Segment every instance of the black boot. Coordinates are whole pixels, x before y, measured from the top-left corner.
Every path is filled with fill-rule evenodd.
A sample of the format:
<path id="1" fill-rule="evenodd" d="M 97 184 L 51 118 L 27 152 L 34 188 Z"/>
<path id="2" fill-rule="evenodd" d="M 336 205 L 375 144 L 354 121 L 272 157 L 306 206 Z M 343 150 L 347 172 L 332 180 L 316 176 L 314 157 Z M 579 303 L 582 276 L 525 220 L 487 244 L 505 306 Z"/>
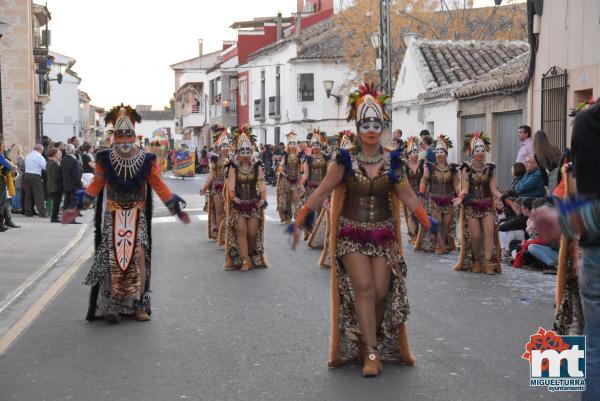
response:
<path id="1" fill-rule="evenodd" d="M 12 221 L 12 217 L 10 213 L 9 208 L 6 206 L 5 205 L 3 215 L 4 217 L 5 225 L 11 228 L 19 228 L 22 226 L 17 225 Z"/>
<path id="2" fill-rule="evenodd" d="M 8 228 L 4 223 L 4 215 L 2 214 L 0 214 L 0 232 L 3 232 L 8 230 Z"/>

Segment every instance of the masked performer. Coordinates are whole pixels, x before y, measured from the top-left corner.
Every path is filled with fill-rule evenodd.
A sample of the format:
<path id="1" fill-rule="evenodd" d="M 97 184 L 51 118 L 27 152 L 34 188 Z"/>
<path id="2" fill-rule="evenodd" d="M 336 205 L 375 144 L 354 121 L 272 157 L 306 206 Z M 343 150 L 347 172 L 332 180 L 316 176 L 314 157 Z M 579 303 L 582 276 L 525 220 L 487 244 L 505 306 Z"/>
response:
<path id="1" fill-rule="evenodd" d="M 225 231 L 223 228 L 225 220 L 225 210 L 224 189 L 226 177 L 225 169 L 230 161 L 229 152 L 230 145 L 229 134 L 225 127 L 215 131 L 215 146 L 218 150 L 218 154 L 211 156 L 209 173 L 205 184 L 202 191 L 208 195 L 208 236 L 212 239 L 216 239 L 219 245 L 223 245 L 225 240 Z"/>
<path id="2" fill-rule="evenodd" d="M 97 153 L 96 174 L 83 197 L 82 207 L 96 204 L 96 226 L 94 262 L 85 282 L 92 287 L 87 320 L 94 320 L 101 317 L 112 323 L 117 323 L 121 315 L 134 315 L 138 321 L 150 320 L 151 309 L 150 298 L 152 237 L 151 232 L 152 206 L 152 190 L 154 190 L 172 213 L 178 215 L 184 222 L 189 223 L 189 217 L 181 209 L 186 203 L 176 195 L 172 194 L 162 179 L 155 155 L 142 151 L 134 146 L 136 140 L 134 126 L 141 118 L 132 107 L 120 105 L 110 110 L 105 121 L 114 125 L 114 143 L 110 150 Z"/>
<path id="3" fill-rule="evenodd" d="M 407 161 L 405 164 L 406 174 L 410 185 L 415 193 L 419 193 L 420 184 L 423 174 L 424 159 L 419 159 L 420 151 L 420 141 L 418 137 L 414 136 L 409 138 L 403 143 L 407 156 Z M 414 245 L 417 237 L 418 227 L 417 221 L 413 214 L 408 212 L 407 208 L 403 208 L 409 236 L 409 244 Z"/>
<path id="4" fill-rule="evenodd" d="M 326 142 L 326 136 L 317 129 L 309 135 L 311 150 L 311 155 L 305 157 L 303 161 L 303 175 L 301 180 L 301 184 L 305 189 L 307 197 L 317 188 L 324 177 L 327 171 L 329 159 L 323 152 Z M 311 232 L 305 232 L 305 239 L 308 240 L 308 245 L 313 248 L 322 247 L 323 243 L 323 237 L 319 243 L 319 237 L 318 223 Z M 318 208 L 317 213 L 320 214 L 322 208 Z"/>
<path id="5" fill-rule="evenodd" d="M 264 256 L 264 209 L 267 205 L 267 195 L 264 168 L 261 160 L 253 161 L 253 137 L 249 128 L 244 128 L 236 132 L 237 138 L 237 161 L 229 163 L 227 183 L 229 210 L 227 214 L 226 255 L 225 270 L 234 269 L 241 265 L 241 270 L 246 271 L 256 267 L 267 267 Z"/>
<path id="6" fill-rule="evenodd" d="M 459 191 L 460 178 L 456 164 L 447 163 L 448 152 L 452 145 L 451 140 L 443 135 L 439 135 L 435 141 L 435 163 L 426 162 L 418 193 L 424 198 L 427 205 L 427 210 L 433 218 L 441 222 L 441 233 L 433 244 L 422 231 L 418 234 L 414 249 L 429 252 L 435 251 L 436 255 L 451 252 L 455 249 L 456 226 L 455 219 L 456 215 L 453 200 Z"/>
<path id="7" fill-rule="evenodd" d="M 500 249 L 498 233 L 496 222 L 496 202 L 502 195 L 497 188 L 497 183 L 494 164 L 485 162 L 486 152 L 490 151 L 490 139 L 486 134 L 479 132 L 474 132 L 466 136 L 463 148 L 466 154 L 472 156 L 472 162 L 461 165 L 460 194 L 454 201 L 455 206 L 462 204 L 460 215 L 461 241 L 461 250 L 455 270 L 460 271 L 470 268 L 472 272 L 477 273 L 484 272 L 489 275 L 500 272 Z"/>
<path id="8" fill-rule="evenodd" d="M 430 220 L 407 180 L 399 150 L 388 152 L 381 144 L 384 121 L 389 118 L 382 105 L 388 97 L 378 95 L 370 85 L 364 85 L 349 97 L 349 120 L 355 120 L 359 133 L 357 146 L 351 150 L 340 149 L 335 164 L 330 167 L 325 178 L 299 211 L 294 224 L 294 243 L 298 243 L 302 222 L 315 210 L 332 190 L 330 239 L 331 257 L 332 334 L 330 342 L 329 367 L 363 360 L 363 376 L 377 376 L 382 370 L 381 360 L 414 365 L 414 359 L 410 351 L 405 323 L 409 313 L 406 285 L 406 266 L 402 254 L 400 230 L 400 201 L 413 212 L 425 227 L 430 227 Z"/>
<path id="9" fill-rule="evenodd" d="M 282 222 L 289 223 L 301 204 L 304 190 L 301 184 L 302 168 L 302 159 L 299 151 L 296 134 L 292 132 L 287 134 L 287 146 L 279 167 L 279 174 L 276 191 L 278 211 Z"/>

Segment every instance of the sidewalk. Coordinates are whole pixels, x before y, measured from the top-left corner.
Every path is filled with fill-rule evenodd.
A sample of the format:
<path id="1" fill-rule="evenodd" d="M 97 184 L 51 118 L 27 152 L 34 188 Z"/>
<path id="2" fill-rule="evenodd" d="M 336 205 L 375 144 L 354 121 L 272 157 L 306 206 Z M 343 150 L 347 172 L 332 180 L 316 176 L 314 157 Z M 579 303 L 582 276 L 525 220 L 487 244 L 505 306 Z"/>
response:
<path id="1" fill-rule="evenodd" d="M 73 224 L 67 225 L 52 223 L 47 219 L 36 217 L 26 217 L 22 215 L 13 215 L 13 221 L 22 228 L 8 230 L 0 234 L 0 251 L 3 256 L 0 260 L 0 317 L 12 303 L 25 293 L 53 267 L 83 236 L 87 232 L 91 232 L 92 228 L 89 223 L 93 220 L 94 211 L 90 210 L 83 213 L 83 217 L 77 219 L 84 224 L 77 225 Z"/>

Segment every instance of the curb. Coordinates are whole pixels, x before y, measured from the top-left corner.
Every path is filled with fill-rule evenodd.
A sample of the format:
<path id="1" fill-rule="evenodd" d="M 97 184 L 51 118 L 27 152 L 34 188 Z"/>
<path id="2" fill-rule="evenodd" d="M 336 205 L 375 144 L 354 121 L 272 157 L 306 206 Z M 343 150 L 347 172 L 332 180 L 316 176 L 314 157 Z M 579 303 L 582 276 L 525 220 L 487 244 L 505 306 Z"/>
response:
<path id="1" fill-rule="evenodd" d="M 33 287 L 37 283 L 53 268 L 54 268 L 61 259 L 82 239 L 89 229 L 91 225 L 89 224 L 84 224 L 76 235 L 69 243 L 33 274 L 23 283 L 8 295 L 4 301 L 0 305 L 0 319 L 7 310 Z"/>

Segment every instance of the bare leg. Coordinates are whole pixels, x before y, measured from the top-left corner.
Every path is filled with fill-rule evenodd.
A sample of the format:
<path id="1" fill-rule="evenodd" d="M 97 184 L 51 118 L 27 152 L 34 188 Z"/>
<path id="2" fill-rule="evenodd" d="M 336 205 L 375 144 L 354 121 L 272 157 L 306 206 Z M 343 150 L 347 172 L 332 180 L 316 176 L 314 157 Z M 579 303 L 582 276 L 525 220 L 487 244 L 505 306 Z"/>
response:
<path id="1" fill-rule="evenodd" d="M 379 330 L 384 319 L 387 300 L 390 284 L 392 274 L 385 257 L 372 257 L 371 259 L 372 270 L 375 292 L 376 320 L 376 328 Z"/>
<path id="2" fill-rule="evenodd" d="M 237 237 L 239 254 L 242 259 L 247 259 L 249 255 L 248 250 L 248 236 L 247 223 L 245 218 L 238 218 L 236 222 L 235 228 Z"/>
<path id="3" fill-rule="evenodd" d="M 445 253 L 445 242 L 443 242 L 444 237 L 445 239 L 444 232 L 444 227 L 442 218 L 444 217 L 442 215 L 436 207 L 432 212 L 432 217 L 437 221 L 442 223 L 442 226 L 441 233 L 435 236 L 435 243 L 433 244 L 435 247 L 435 253 L 437 254 L 441 254 Z"/>
<path id="4" fill-rule="evenodd" d="M 479 220 L 480 219 L 474 218 L 468 220 L 468 225 L 469 231 L 471 238 L 470 244 L 471 250 L 472 266 L 471 270 L 477 273 L 481 271 L 481 266 L 479 261 L 480 255 L 481 232 Z"/>
<path id="5" fill-rule="evenodd" d="M 373 348 L 377 346 L 376 333 L 376 317 L 375 294 L 375 289 L 372 272 L 370 258 L 364 255 L 356 253 L 352 253 L 344 256 L 342 259 L 344 266 L 349 275 L 355 296 L 355 301 L 354 306 L 363 343 L 369 348 Z"/>
<path id="6" fill-rule="evenodd" d="M 253 254 L 255 249 L 259 226 L 259 220 L 255 218 L 247 219 L 247 234 L 248 250 L 248 254 Z"/>
<path id="7" fill-rule="evenodd" d="M 449 237 L 453 219 L 454 218 L 453 214 L 449 213 L 447 213 L 442 215 L 442 237 L 444 246 L 447 251 L 449 244 Z"/>
<path id="8" fill-rule="evenodd" d="M 484 240 L 484 256 L 486 260 L 490 260 L 492 258 L 494 249 L 494 232 L 495 224 L 493 215 L 489 215 L 480 220 L 482 221 Z"/>

